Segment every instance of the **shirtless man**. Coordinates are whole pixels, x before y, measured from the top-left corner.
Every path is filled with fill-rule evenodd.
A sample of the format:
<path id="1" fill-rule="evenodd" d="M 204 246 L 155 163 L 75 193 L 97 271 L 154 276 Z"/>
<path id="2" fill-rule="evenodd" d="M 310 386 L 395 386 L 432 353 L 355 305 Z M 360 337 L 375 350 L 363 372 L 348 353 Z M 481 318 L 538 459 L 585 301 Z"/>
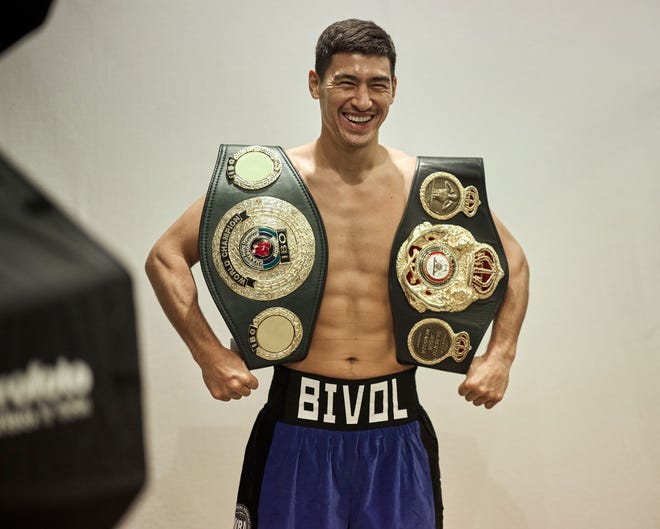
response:
<path id="1" fill-rule="evenodd" d="M 407 201 L 415 167 L 416 158 L 379 144 L 379 130 L 394 100 L 397 85 L 394 47 L 388 35 L 374 23 L 351 20 L 330 25 L 319 39 L 315 69 L 309 72 L 309 94 L 320 102 L 321 132 L 317 141 L 286 151 L 318 205 L 327 232 L 329 257 L 325 289 L 308 355 L 303 360 L 276 368 L 269 400 L 284 408 L 300 404 L 285 402 L 283 386 L 294 380 L 340 398 L 345 383 L 346 416 L 350 414 L 359 385 L 369 390 L 372 378 L 387 382 L 392 393 L 398 388 L 400 395 L 395 410 L 418 420 L 375 430 L 370 427 L 357 432 L 364 435 L 404 428 L 415 430 L 398 434 L 390 441 L 396 446 L 408 445 L 408 434 L 421 439 L 421 469 L 402 465 L 399 460 L 420 457 L 403 454 L 388 461 L 368 454 L 380 442 L 370 438 L 357 449 L 368 464 L 336 454 L 316 453 L 305 457 L 288 453 L 301 431 L 329 451 L 348 441 L 344 434 L 357 434 L 353 429 L 326 430 L 281 424 L 272 409 L 260 417 L 249 442 L 241 483 L 235 527 L 288 528 L 309 527 L 335 529 L 351 527 L 379 528 L 442 527 L 442 514 L 435 437 L 423 410 L 415 411 L 414 369 L 397 361 L 388 286 L 391 244 Z M 199 261 L 198 234 L 204 197 L 200 198 L 169 228 L 151 250 L 145 267 L 164 311 L 189 348 L 213 397 L 225 401 L 249 396 L 258 386 L 258 380 L 246 367 L 240 355 L 220 344 L 198 306 L 196 285 L 189 269 Z M 476 406 L 494 407 L 504 396 L 527 303 L 528 271 L 523 251 L 508 230 L 496 218 L 496 225 L 510 266 L 506 296 L 497 314 L 486 353 L 473 359 L 469 372 L 458 388 L 459 394 Z M 325 487 L 324 482 L 336 480 L 351 468 L 350 478 Z M 274 435 L 282 452 L 265 460 L 269 450 L 274 451 Z M 280 431 L 285 427 L 298 428 L 297 433 Z M 402 404 L 403 392 L 411 397 Z"/>

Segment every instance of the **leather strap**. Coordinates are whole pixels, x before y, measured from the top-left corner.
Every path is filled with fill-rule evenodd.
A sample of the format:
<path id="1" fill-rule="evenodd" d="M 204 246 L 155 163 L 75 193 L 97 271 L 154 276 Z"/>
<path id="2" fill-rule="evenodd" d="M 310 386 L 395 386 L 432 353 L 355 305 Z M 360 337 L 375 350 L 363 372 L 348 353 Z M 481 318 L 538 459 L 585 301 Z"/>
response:
<path id="1" fill-rule="evenodd" d="M 240 354 L 250 369 L 303 359 L 307 354 L 323 292 L 327 270 L 327 241 L 320 214 L 306 186 L 281 147 L 221 145 L 202 214 L 199 236 L 200 261 L 207 286 L 238 347 Z"/>
<path id="2" fill-rule="evenodd" d="M 415 176 L 406 209 L 394 240 L 391 257 L 389 286 L 394 320 L 398 361 L 452 372 L 466 373 L 474 355 L 505 294 L 508 270 L 505 254 L 488 205 L 482 158 L 444 158 L 418 157 Z"/>

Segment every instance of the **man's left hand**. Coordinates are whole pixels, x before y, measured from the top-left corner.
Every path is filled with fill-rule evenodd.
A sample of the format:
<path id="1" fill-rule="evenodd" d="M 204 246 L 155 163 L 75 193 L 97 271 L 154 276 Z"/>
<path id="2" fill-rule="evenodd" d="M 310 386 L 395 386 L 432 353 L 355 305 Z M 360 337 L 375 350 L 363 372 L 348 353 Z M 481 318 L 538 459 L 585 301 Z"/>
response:
<path id="1" fill-rule="evenodd" d="M 496 356 L 486 354 L 474 358 L 465 379 L 458 389 L 458 393 L 476 406 L 484 406 L 489 410 L 502 400 L 508 385 L 511 364 L 505 360 Z"/>

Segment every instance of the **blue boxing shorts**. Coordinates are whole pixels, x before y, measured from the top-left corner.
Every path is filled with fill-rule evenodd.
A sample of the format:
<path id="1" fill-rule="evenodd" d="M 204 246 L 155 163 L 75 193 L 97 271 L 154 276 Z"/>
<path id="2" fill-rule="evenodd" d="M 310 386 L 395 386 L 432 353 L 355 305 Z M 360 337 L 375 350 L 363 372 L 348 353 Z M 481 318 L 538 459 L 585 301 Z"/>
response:
<path id="1" fill-rule="evenodd" d="M 442 507 L 437 440 L 428 416 L 418 403 L 414 368 L 397 374 L 362 380 L 333 379 L 275 366 L 267 403 L 258 416 L 247 444 L 239 488 L 234 529 L 442 529 Z"/>

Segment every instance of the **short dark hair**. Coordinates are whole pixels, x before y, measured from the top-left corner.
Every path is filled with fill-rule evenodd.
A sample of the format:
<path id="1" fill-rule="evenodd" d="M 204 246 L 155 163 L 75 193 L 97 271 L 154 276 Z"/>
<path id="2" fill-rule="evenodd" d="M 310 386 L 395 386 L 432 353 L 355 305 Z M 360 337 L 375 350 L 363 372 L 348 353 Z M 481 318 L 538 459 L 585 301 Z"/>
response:
<path id="1" fill-rule="evenodd" d="M 389 59 L 391 76 L 394 77 L 396 58 L 395 46 L 389 34 L 373 22 L 356 19 L 348 19 L 333 23 L 324 30 L 317 41 L 316 52 L 315 70 L 322 80 L 334 54 L 341 53 L 357 53 L 365 55 L 372 55 L 383 56 Z"/>

